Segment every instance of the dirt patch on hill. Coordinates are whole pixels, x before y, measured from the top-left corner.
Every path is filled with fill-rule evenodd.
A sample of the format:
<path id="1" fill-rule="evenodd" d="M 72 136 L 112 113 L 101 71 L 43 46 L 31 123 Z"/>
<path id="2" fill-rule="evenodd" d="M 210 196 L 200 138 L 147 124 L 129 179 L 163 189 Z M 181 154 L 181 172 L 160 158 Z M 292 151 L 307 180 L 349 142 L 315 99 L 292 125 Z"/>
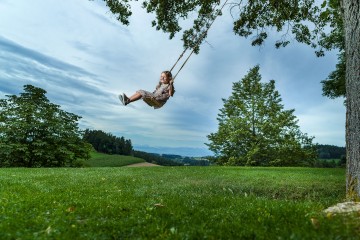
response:
<path id="1" fill-rule="evenodd" d="M 142 162 L 144 163 L 139 163 L 127 165 L 127 167 L 157 167 L 161 165 L 159 165 L 147 162 Z"/>

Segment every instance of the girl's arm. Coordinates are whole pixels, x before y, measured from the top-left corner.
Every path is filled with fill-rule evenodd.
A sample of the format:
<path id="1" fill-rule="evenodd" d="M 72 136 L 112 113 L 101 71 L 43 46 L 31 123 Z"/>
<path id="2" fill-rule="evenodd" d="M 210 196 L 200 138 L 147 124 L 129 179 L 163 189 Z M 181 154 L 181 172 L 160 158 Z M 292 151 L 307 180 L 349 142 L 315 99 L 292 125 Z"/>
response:
<path id="1" fill-rule="evenodd" d="M 173 95 L 175 91 L 173 84 L 173 80 L 170 81 L 169 90 L 169 95 L 172 96 L 173 96 Z"/>
<path id="2" fill-rule="evenodd" d="M 163 100 L 167 100 L 170 96 L 169 91 L 164 91 L 163 93 L 156 96 L 155 99 L 157 100 L 161 100 L 159 101 Z"/>

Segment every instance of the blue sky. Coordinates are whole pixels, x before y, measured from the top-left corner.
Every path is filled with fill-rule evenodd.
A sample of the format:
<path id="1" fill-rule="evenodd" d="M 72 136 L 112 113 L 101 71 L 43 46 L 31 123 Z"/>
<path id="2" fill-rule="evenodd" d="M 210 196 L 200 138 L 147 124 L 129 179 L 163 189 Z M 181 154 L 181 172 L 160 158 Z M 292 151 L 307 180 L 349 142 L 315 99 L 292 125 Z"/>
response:
<path id="1" fill-rule="evenodd" d="M 23 91 L 23 85 L 30 84 L 45 89 L 50 100 L 65 110 L 81 116 L 80 127 L 101 130 L 130 139 L 136 148 L 147 146 L 157 148 L 169 148 L 175 153 L 181 153 L 185 147 L 201 150 L 205 155 L 206 149 L 207 135 L 217 130 L 217 115 L 223 104 L 221 99 L 229 97 L 231 93 L 232 83 L 242 79 L 252 67 L 259 64 L 263 82 L 275 79 L 277 89 L 281 95 L 285 109 L 294 109 L 301 131 L 315 137 L 315 143 L 345 146 L 345 109 L 342 99 L 333 100 L 322 96 L 320 81 L 326 78 L 335 67 L 337 60 L 336 52 L 327 53 L 324 58 L 317 58 L 311 48 L 294 42 L 287 47 L 279 50 L 274 48 L 273 36 L 261 47 L 251 47 L 249 39 L 242 39 L 232 33 L 232 19 L 226 7 L 223 15 L 217 19 L 208 34 L 207 43 L 203 44 L 199 55 L 193 55 L 175 81 L 176 93 L 162 109 L 154 110 L 141 101 L 136 102 L 126 107 L 119 105 L 117 94 L 124 92 L 130 95 L 139 89 L 152 91 L 157 83 L 161 72 L 170 69 L 182 51 L 181 34 L 176 35 L 175 39 L 169 40 L 168 35 L 158 31 L 151 27 L 153 16 L 146 13 L 141 7 L 141 1 L 133 4 L 133 15 L 130 19 L 130 26 L 124 26 L 119 23 L 102 1 L 72 0 L 0 0 L 0 98 L 4 98 L 8 94 L 17 94 Z"/>

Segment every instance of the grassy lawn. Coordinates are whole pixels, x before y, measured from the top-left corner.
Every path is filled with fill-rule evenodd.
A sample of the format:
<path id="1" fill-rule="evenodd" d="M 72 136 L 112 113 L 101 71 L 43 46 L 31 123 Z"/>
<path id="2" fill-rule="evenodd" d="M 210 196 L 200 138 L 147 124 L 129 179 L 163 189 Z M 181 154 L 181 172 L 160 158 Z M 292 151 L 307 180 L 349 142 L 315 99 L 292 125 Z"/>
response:
<path id="1" fill-rule="evenodd" d="M 0 169 L 0 239 L 224 239 L 357 239 L 360 232 L 360 221 L 354 216 L 325 216 L 321 210 L 342 201 L 345 194 L 345 169 L 273 168 L 207 167 L 113 168 L 103 167 L 75 169 L 64 168 L 52 169 Z"/>
<path id="2" fill-rule="evenodd" d="M 92 167 L 119 167 L 137 163 L 145 162 L 143 159 L 130 156 L 116 155 L 111 155 L 95 152 L 91 152 L 91 157 L 90 159 L 86 161 L 86 165 Z"/>

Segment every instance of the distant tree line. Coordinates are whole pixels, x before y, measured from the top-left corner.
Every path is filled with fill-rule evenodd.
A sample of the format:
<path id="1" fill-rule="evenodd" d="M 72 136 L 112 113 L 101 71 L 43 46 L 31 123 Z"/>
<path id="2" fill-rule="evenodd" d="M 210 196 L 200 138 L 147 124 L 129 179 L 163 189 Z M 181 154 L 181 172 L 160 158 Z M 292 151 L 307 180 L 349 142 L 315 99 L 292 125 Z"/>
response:
<path id="1" fill-rule="evenodd" d="M 123 137 L 117 137 L 113 135 L 110 133 L 106 133 L 100 130 L 92 130 L 86 129 L 83 136 L 83 140 L 91 144 L 96 151 L 99 152 L 108 154 L 131 155 L 132 155 L 133 151 L 133 149 L 132 144 L 130 139 L 126 139 Z"/>
<path id="2" fill-rule="evenodd" d="M 182 156 L 181 155 L 171 154 L 161 154 L 162 157 L 169 159 L 182 159 Z"/>
<path id="3" fill-rule="evenodd" d="M 339 167 L 343 168 L 346 167 L 346 159 L 347 158 L 343 157 L 340 159 L 317 159 L 314 164 L 314 167 L 321 168 L 335 168 Z"/>
<path id="4" fill-rule="evenodd" d="M 183 166 L 183 164 L 176 162 L 161 156 L 161 155 L 153 153 L 148 153 L 140 151 L 133 151 L 133 156 L 136 157 L 144 159 L 147 162 L 156 164 L 164 166 Z"/>
<path id="5" fill-rule="evenodd" d="M 346 148 L 344 147 L 340 147 L 332 145 L 325 145 L 318 144 L 316 147 L 318 154 L 319 158 L 322 159 L 340 159 L 345 156 L 346 152 Z"/>
<path id="6" fill-rule="evenodd" d="M 162 154 L 161 156 L 165 158 L 183 164 L 181 165 L 196 166 L 208 166 L 210 165 L 210 161 L 207 159 L 198 159 L 191 157 L 184 157 L 180 155 L 168 154 Z"/>
<path id="7" fill-rule="evenodd" d="M 210 165 L 210 161 L 208 160 L 202 159 L 198 160 L 190 157 L 186 157 L 182 159 L 182 163 L 186 164 L 184 165 L 197 166 L 208 166 Z"/>
<path id="8" fill-rule="evenodd" d="M 314 166 L 316 167 L 327 168 L 342 167 L 346 167 L 346 148 L 332 145 L 325 145 L 317 144 L 316 147 L 318 155 L 318 159 L 315 162 Z"/>

